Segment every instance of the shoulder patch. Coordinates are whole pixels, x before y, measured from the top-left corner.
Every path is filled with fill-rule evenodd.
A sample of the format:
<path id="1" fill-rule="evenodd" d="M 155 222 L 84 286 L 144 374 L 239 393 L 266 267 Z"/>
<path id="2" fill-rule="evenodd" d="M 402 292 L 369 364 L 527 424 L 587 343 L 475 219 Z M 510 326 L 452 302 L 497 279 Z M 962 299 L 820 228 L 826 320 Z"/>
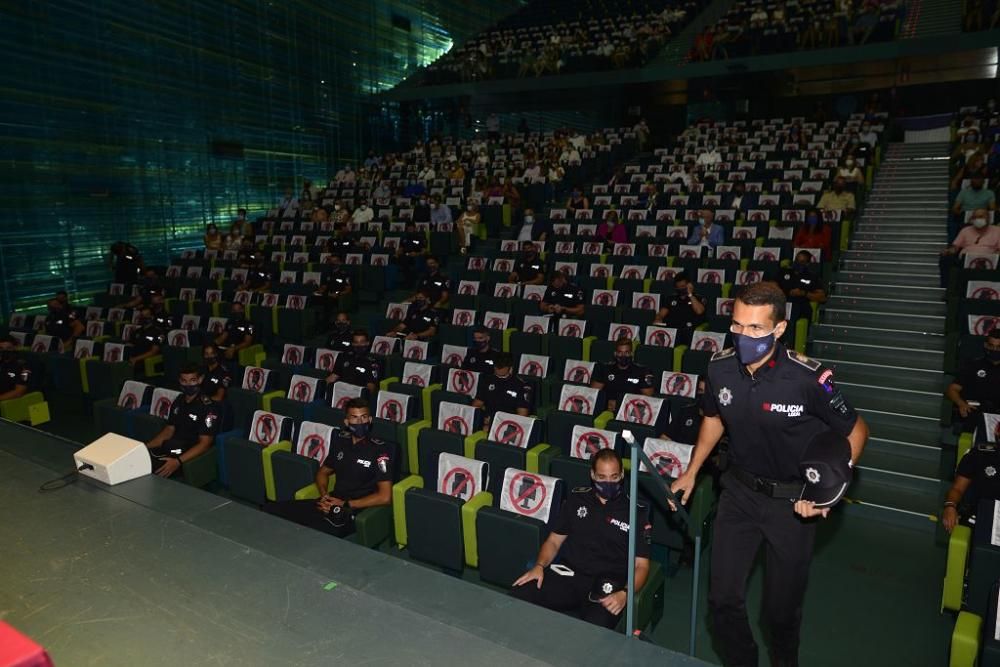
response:
<path id="1" fill-rule="evenodd" d="M 717 361 L 732 357 L 735 355 L 735 348 L 726 348 L 718 352 L 714 353 L 710 359 L 710 361 Z"/>
<path id="2" fill-rule="evenodd" d="M 591 491 L 592 487 L 588 486 L 583 486 L 579 487 L 576 487 L 572 489 L 572 493 L 587 493 Z"/>
<path id="3" fill-rule="evenodd" d="M 369 438 L 369 442 L 375 445 L 377 445 L 381 446 L 386 444 L 387 443 L 383 440 L 378 438 L 370 437 Z"/>
<path id="4" fill-rule="evenodd" d="M 806 368 L 812 371 L 820 369 L 821 363 L 810 358 L 791 349 L 787 349 L 786 352 L 789 359 Z"/>
<path id="5" fill-rule="evenodd" d="M 974 447 L 975 451 L 984 453 L 988 453 L 992 454 L 998 451 L 997 443 L 985 441 L 981 441 L 976 443 Z"/>

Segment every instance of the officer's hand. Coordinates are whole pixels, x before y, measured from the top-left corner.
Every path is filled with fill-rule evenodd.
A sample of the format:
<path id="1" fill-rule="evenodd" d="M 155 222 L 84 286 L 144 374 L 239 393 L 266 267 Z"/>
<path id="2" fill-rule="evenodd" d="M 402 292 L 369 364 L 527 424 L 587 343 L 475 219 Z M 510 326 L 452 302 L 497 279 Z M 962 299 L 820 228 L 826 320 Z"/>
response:
<path id="1" fill-rule="evenodd" d="M 522 575 L 514 582 L 513 586 L 520 586 L 533 581 L 537 582 L 536 587 L 540 590 L 544 577 L 544 569 L 539 565 L 535 565 L 528 571 Z"/>
<path id="2" fill-rule="evenodd" d="M 676 479 L 671 486 L 671 490 L 684 505 L 688 504 L 694 489 L 696 480 L 695 476 L 686 472 Z M 676 511 L 676 507 L 674 503 L 668 500 L 671 510 Z"/>
<path id="3" fill-rule="evenodd" d="M 958 514 L 956 508 L 950 506 L 944 508 L 941 516 L 944 529 L 950 534 L 953 530 L 958 521 Z"/>
<path id="4" fill-rule="evenodd" d="M 818 516 L 827 517 L 830 511 L 830 508 L 817 509 L 814 502 L 810 501 L 799 500 L 795 502 L 794 507 L 795 513 L 804 518 L 810 518 Z"/>
<path id="5" fill-rule="evenodd" d="M 623 610 L 627 603 L 627 592 L 622 590 L 605 597 L 600 600 L 601 605 L 610 613 L 614 615 L 619 615 Z"/>
<path id="6" fill-rule="evenodd" d="M 317 500 L 316 504 L 316 508 L 320 511 L 324 513 L 328 513 L 333 505 L 333 497 L 329 495 L 325 495 Z"/>
<path id="7" fill-rule="evenodd" d="M 958 406 L 959 413 L 962 418 L 967 418 L 971 412 L 975 411 L 976 407 L 968 403 L 963 401 L 963 403 Z"/>
<path id="8" fill-rule="evenodd" d="M 180 469 L 181 465 L 180 461 L 175 458 L 171 457 L 166 459 L 161 467 L 157 470 L 156 475 L 163 477 L 169 477 L 175 473 L 176 471 Z"/>
<path id="9" fill-rule="evenodd" d="M 330 373 L 326 378 L 326 382 L 330 384 L 337 382 L 339 380 L 339 376 L 334 373 Z"/>
<path id="10" fill-rule="evenodd" d="M 411 332 L 412 333 L 407 334 L 405 338 L 407 340 L 417 340 L 418 338 L 416 334 Z"/>

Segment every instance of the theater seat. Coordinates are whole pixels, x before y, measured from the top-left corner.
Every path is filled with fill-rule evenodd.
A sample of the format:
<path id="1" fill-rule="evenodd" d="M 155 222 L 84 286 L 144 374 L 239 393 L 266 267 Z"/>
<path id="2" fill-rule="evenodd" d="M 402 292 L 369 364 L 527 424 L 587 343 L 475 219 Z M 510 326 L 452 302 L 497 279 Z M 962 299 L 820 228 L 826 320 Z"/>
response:
<path id="1" fill-rule="evenodd" d="M 453 572 L 459 572 L 464 568 L 465 556 L 462 516 L 462 508 L 465 503 L 461 499 L 445 495 L 426 488 L 412 488 L 403 496 L 406 507 L 406 526 L 408 537 L 407 549 L 414 559 L 433 564 Z"/>
<path id="2" fill-rule="evenodd" d="M 11 421 L 28 423 L 33 427 L 50 421 L 49 407 L 41 392 L 36 391 L 27 393 L 17 398 L 7 400 L 0 402 L 0 417 Z"/>
<path id="3" fill-rule="evenodd" d="M 478 567 L 481 581 L 509 588 L 517 578 L 530 568 L 535 561 L 542 544 L 549 534 L 546 524 L 539 520 L 522 517 L 491 506 L 482 508 L 478 513 L 476 520 L 476 531 L 478 547 Z"/>
<path id="4" fill-rule="evenodd" d="M 665 578 L 662 567 L 657 561 L 651 559 L 649 572 L 645 584 L 635 597 L 635 610 L 634 621 L 637 629 L 645 631 L 651 631 L 663 616 L 663 602 L 665 587 Z M 623 610 L 616 628 L 617 632 L 624 632 L 627 616 Z"/>
<path id="5" fill-rule="evenodd" d="M 951 647 L 949 659 L 949 667 L 975 667 L 980 652 L 983 618 L 968 611 L 959 612 L 951 639 Z"/>
<path id="6" fill-rule="evenodd" d="M 956 525 L 949 538 L 941 604 L 941 610 L 959 611 L 962 606 L 966 570 L 972 534 L 972 529 L 964 525 Z"/>

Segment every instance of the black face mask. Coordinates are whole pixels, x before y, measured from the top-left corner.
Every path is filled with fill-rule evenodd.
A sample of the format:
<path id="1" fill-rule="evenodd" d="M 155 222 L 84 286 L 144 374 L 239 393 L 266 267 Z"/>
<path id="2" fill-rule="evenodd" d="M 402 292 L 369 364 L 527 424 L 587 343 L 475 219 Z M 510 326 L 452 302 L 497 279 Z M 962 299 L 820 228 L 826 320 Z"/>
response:
<path id="1" fill-rule="evenodd" d="M 632 355 L 620 355 L 616 354 L 615 356 L 616 362 L 619 367 L 625 368 L 631 363 L 632 359 Z"/>
<path id="2" fill-rule="evenodd" d="M 218 361 L 218 356 L 207 356 L 203 358 L 204 363 L 209 366 L 214 366 Z"/>
<path id="3" fill-rule="evenodd" d="M 240 320 L 244 319 L 245 315 L 246 314 L 242 311 L 237 311 L 239 312 L 231 312 L 231 318 L 235 320 Z"/>
<path id="4" fill-rule="evenodd" d="M 1000 350 L 987 350 L 985 355 L 987 360 L 991 362 L 996 363 L 1000 362 Z"/>
<path id="5" fill-rule="evenodd" d="M 623 481 L 592 481 L 594 488 L 598 496 L 607 501 L 614 500 L 620 496 L 623 491 Z"/>
<path id="6" fill-rule="evenodd" d="M 352 350 L 355 355 L 359 356 L 363 356 L 367 354 L 368 350 L 368 345 L 352 345 Z"/>
<path id="7" fill-rule="evenodd" d="M 0 363 L 8 363 L 14 359 L 14 352 L 10 350 L 4 350 L 0 352 Z"/>
<path id="8" fill-rule="evenodd" d="M 490 342 L 487 338 L 486 340 L 476 341 L 476 347 L 481 350 L 485 350 L 489 348 Z"/>
<path id="9" fill-rule="evenodd" d="M 349 321 L 347 322 L 339 321 L 335 323 L 336 330 L 340 331 L 344 331 L 349 330 L 351 325 Z"/>
<path id="10" fill-rule="evenodd" d="M 200 385 L 182 385 L 181 390 L 183 394 L 189 397 L 195 396 L 199 393 L 200 389 Z"/>

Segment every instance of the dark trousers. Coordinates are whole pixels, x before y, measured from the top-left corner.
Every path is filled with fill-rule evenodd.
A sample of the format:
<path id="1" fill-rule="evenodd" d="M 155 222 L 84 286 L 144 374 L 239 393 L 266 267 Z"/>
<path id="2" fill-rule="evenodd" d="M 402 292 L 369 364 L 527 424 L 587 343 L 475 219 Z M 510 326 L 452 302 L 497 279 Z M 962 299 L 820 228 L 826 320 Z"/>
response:
<path id="1" fill-rule="evenodd" d="M 730 667 L 757 666 L 758 649 L 749 624 L 745 600 L 747 580 L 761 544 L 765 544 L 764 619 L 770 630 L 772 665 L 793 666 L 798 664 L 798 650 L 803 598 L 806 588 L 816 528 L 816 520 L 803 520 L 794 513 L 791 500 L 771 498 L 752 490 L 731 475 L 726 475 L 714 525 L 709 600 L 714 636 L 721 645 L 724 664 Z"/>
<path id="2" fill-rule="evenodd" d="M 572 576 L 563 576 L 546 567 L 541 590 L 537 586 L 537 581 L 513 588 L 511 593 L 514 597 L 549 609 L 574 615 L 587 622 L 607 628 L 614 628 L 619 620 L 619 615 L 610 614 L 599 602 L 590 602 L 589 595 L 594 582 L 593 577 L 576 574 Z"/>
<path id="3" fill-rule="evenodd" d="M 329 515 L 322 512 L 316 507 L 317 500 L 313 499 L 306 500 L 295 500 L 265 503 L 264 510 L 269 513 L 294 522 L 300 525 L 308 527 L 339 537 L 346 537 L 354 532 L 354 519 L 352 513 L 345 517 L 346 522 L 341 526 L 334 525 Z"/>
<path id="4" fill-rule="evenodd" d="M 148 450 L 151 460 L 153 474 L 157 472 L 167 459 L 174 456 L 173 452 L 178 451 L 182 453 L 192 446 L 192 444 L 173 438 L 166 441 L 160 446 L 156 448 Z M 177 476 L 180 472 L 179 468 L 172 476 Z"/>

